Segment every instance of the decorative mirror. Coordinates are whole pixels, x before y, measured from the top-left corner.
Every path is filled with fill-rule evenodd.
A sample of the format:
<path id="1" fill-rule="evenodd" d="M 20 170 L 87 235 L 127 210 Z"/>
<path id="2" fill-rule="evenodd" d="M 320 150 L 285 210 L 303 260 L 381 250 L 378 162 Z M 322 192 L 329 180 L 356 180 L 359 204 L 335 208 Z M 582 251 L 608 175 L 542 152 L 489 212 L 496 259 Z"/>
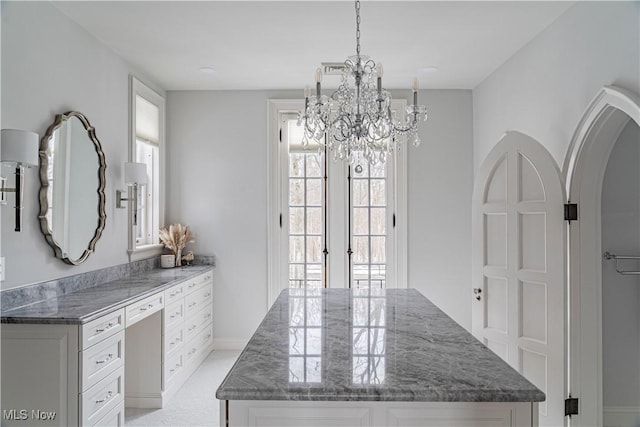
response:
<path id="1" fill-rule="evenodd" d="M 92 252 L 104 228 L 106 218 L 105 209 L 105 173 L 106 165 L 103 151 L 94 129 L 84 115 L 78 112 L 71 111 L 64 114 L 58 114 L 41 141 L 39 153 L 40 159 L 40 176 L 41 186 L 39 194 L 40 208 L 39 218 L 41 230 L 56 256 L 68 264 L 77 265 L 85 261 Z"/>

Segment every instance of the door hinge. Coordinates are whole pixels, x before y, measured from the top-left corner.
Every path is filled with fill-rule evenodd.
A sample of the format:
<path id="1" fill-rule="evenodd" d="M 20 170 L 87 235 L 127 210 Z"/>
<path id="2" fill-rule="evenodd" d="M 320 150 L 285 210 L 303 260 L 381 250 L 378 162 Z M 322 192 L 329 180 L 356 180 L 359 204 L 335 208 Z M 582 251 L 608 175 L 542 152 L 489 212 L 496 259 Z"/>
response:
<path id="1" fill-rule="evenodd" d="M 279 142 L 282 142 L 282 128 L 280 128 L 279 131 Z"/>
<path id="2" fill-rule="evenodd" d="M 565 399 L 565 416 L 569 416 L 570 417 L 573 415 L 578 415 L 579 399 L 577 398 L 572 398 L 570 394 L 569 398 Z"/>
<path id="3" fill-rule="evenodd" d="M 394 229 L 396 226 L 396 217 L 395 212 L 392 217 L 392 225 Z"/>
<path id="4" fill-rule="evenodd" d="M 280 213 L 279 218 L 279 225 L 281 229 L 282 227 L 282 213 Z"/>
<path id="5" fill-rule="evenodd" d="M 570 221 L 579 219 L 578 218 L 578 209 L 577 204 L 573 203 L 568 203 L 564 205 L 564 220 Z"/>

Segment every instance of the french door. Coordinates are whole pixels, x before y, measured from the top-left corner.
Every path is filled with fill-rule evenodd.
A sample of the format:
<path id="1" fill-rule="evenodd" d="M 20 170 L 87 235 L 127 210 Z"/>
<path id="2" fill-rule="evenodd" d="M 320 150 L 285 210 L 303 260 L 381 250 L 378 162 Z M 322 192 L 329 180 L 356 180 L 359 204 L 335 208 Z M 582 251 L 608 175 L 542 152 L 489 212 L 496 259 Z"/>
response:
<path id="1" fill-rule="evenodd" d="M 405 212 L 399 212 L 397 175 L 399 170 L 398 159 L 403 160 L 402 154 L 391 156 L 384 164 L 370 165 L 363 161 L 355 161 L 351 166 L 340 160 L 334 161 L 319 144 L 302 145 L 303 128 L 297 125 L 297 116 L 292 112 L 278 112 L 277 173 L 277 211 L 272 209 L 271 221 L 277 220 L 277 226 L 271 229 L 279 236 L 270 236 L 270 246 L 277 255 L 271 254 L 270 259 L 281 264 L 276 268 L 280 273 L 276 286 L 271 285 L 270 301 L 274 300 L 278 289 L 291 288 L 302 289 L 332 287 L 357 288 L 381 288 L 407 286 L 398 280 L 398 258 L 404 255 L 404 250 L 398 250 L 399 231 L 398 222 Z M 280 241 L 279 248 L 275 247 L 273 240 Z M 270 168 L 277 167 L 272 160 Z"/>

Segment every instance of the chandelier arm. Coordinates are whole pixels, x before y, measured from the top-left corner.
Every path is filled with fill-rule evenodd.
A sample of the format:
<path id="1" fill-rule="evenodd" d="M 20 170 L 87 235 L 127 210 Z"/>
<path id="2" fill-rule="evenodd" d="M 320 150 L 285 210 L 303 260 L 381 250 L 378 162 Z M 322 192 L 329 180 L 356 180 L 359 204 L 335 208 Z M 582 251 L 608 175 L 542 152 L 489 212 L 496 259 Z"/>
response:
<path id="1" fill-rule="evenodd" d="M 340 135 L 343 139 L 339 139 L 336 137 L 336 133 L 332 134 L 337 141 L 344 141 L 348 139 L 352 136 L 353 130 L 353 124 L 350 116 L 340 115 L 334 123 L 336 124 L 341 122 L 346 126 L 336 126 L 340 131 Z"/>

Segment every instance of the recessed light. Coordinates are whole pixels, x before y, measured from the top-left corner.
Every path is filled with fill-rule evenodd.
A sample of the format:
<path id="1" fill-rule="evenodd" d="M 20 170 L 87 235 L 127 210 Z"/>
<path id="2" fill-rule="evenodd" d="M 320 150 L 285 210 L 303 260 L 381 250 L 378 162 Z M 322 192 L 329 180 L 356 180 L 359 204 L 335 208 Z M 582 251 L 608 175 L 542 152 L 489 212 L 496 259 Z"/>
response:
<path id="1" fill-rule="evenodd" d="M 423 73 L 433 73 L 439 71 L 439 68 L 435 66 L 427 66 L 422 68 L 419 70 Z"/>
<path id="2" fill-rule="evenodd" d="M 204 73 L 209 74 L 215 73 L 215 69 L 213 67 L 207 66 L 202 66 L 204 67 L 200 67 L 200 71 Z"/>

